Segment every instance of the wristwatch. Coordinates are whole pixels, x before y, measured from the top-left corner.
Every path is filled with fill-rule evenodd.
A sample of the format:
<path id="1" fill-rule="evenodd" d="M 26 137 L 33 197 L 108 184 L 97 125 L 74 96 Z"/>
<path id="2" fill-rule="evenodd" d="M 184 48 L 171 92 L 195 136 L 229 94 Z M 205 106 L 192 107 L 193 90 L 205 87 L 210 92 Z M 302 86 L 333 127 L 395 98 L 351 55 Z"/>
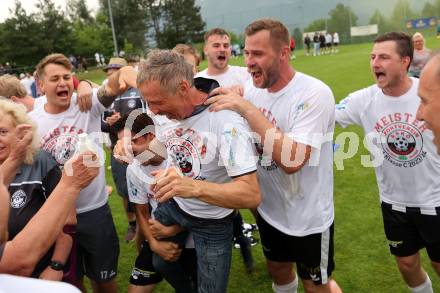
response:
<path id="1" fill-rule="evenodd" d="M 62 262 L 55 261 L 51 261 L 50 264 L 50 266 L 53 270 L 58 271 L 62 271 L 64 268 L 64 264 L 60 263 Z"/>

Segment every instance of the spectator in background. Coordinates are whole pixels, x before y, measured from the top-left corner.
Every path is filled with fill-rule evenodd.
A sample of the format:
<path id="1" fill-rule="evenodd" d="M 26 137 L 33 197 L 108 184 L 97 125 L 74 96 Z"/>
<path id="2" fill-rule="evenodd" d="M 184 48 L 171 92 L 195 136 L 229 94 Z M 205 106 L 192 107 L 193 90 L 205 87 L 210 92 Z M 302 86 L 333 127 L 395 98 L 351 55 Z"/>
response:
<path id="1" fill-rule="evenodd" d="M 40 88 L 38 84 L 38 78 L 37 73 L 35 70 L 33 74 L 34 81 L 31 86 L 32 97 L 35 98 L 37 98 L 43 95 Z"/>
<path id="2" fill-rule="evenodd" d="M 296 59 L 296 55 L 295 57 L 294 52 L 296 46 L 294 37 L 292 37 L 290 38 L 290 42 L 289 46 L 291 54 L 290 58 L 291 60 Z"/>
<path id="3" fill-rule="evenodd" d="M 44 105 L 45 99 L 41 98 L 35 99 L 27 93 L 25 88 L 19 80 L 13 75 L 6 74 L 1 76 L 0 77 L 0 96 L 2 96 L 13 101 L 15 103 L 23 105 L 26 107 L 27 112 L 31 111 L 40 105 Z"/>
<path id="4" fill-rule="evenodd" d="M 32 93 L 32 91 L 31 86 L 34 81 L 34 79 L 30 73 L 24 73 L 26 74 L 21 73 L 20 76 L 20 82 L 24 87 L 26 89 L 27 95 L 31 95 Z"/>
<path id="5" fill-rule="evenodd" d="M 125 241 L 132 241 L 136 234 L 136 219 L 134 205 L 128 201 L 127 181 L 126 176 L 127 168 L 127 164 L 117 161 L 113 155 L 113 150 L 117 140 L 117 133 L 114 127 L 115 123 L 119 121 L 121 117 L 128 116 L 134 109 L 145 109 L 145 104 L 140 95 L 138 90 L 134 88 L 128 88 L 126 91 L 116 98 L 109 108 L 103 113 L 101 125 L 101 130 L 104 132 L 109 133 L 111 144 L 112 155 L 111 156 L 111 170 L 113 179 L 116 187 L 117 193 L 121 196 L 128 223 L 128 227 L 125 236 Z M 104 69 L 108 78 L 127 64 L 126 60 L 122 58 L 116 57 L 110 59 L 109 63 Z"/>
<path id="6" fill-rule="evenodd" d="M 412 37 L 412 41 L 414 49 L 413 58 L 409 68 L 409 75 L 413 77 L 419 77 L 421 72 L 423 68 L 429 60 L 431 56 L 431 50 L 425 47 L 425 40 L 422 34 L 418 32 L 416 32 Z"/>
<path id="7" fill-rule="evenodd" d="M 199 56 L 197 50 L 193 47 L 189 45 L 185 44 L 178 44 L 171 50 L 184 56 L 185 61 L 192 65 L 194 74 L 197 74 L 199 70 L 200 57 Z"/>
<path id="8" fill-rule="evenodd" d="M 97 51 L 94 56 L 95 56 L 95 59 L 97 67 L 101 67 L 102 66 L 100 58 L 100 55 Z"/>
<path id="9" fill-rule="evenodd" d="M 319 56 L 320 54 L 320 43 L 318 31 L 317 33 L 316 31 L 313 37 L 313 39 L 314 49 L 313 56 Z"/>
<path id="10" fill-rule="evenodd" d="M 325 36 L 326 44 L 326 52 L 327 54 L 331 54 L 332 52 L 332 38 L 331 34 L 327 32 Z"/>
<path id="11" fill-rule="evenodd" d="M 308 34 L 306 34 L 304 39 L 304 43 L 306 47 L 306 56 L 309 56 L 310 55 L 311 41 L 312 43 L 311 39 Z"/>
<path id="12" fill-rule="evenodd" d="M 80 63 L 81 61 L 82 67 L 84 70 L 86 74 L 88 71 L 88 63 L 86 58 L 84 57 L 82 57 Z"/>
<path id="13" fill-rule="evenodd" d="M 338 47 L 339 45 L 340 39 L 339 41 L 339 36 L 337 32 L 334 32 L 333 35 L 333 53 L 338 53 L 339 51 Z"/>
<path id="14" fill-rule="evenodd" d="M 326 54 L 327 53 L 326 46 L 326 39 L 324 33 L 321 32 L 319 35 L 320 49 L 322 54 Z"/>
<path id="15" fill-rule="evenodd" d="M 105 58 L 103 54 L 101 52 L 100 56 L 101 64 L 104 65 L 105 63 Z"/>
<path id="16" fill-rule="evenodd" d="M 70 55 L 69 58 L 69 60 L 72 65 L 75 71 L 78 67 L 78 60 L 74 55 Z"/>

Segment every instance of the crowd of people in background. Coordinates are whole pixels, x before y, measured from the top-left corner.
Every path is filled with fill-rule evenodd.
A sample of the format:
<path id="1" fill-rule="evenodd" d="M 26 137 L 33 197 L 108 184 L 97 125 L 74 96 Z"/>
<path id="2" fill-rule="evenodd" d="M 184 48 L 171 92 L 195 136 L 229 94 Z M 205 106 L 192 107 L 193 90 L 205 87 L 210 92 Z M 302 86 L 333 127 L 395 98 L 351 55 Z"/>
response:
<path id="1" fill-rule="evenodd" d="M 239 246 L 245 270 L 250 274 L 256 268 L 251 249 L 256 240 L 246 235 L 240 209 L 250 209 L 258 227 L 267 268 L 274 293 L 296 293 L 301 280 L 305 292 L 343 292 L 334 278 L 334 233 L 333 140 L 315 139 L 333 136 L 335 122 L 344 127 L 354 124 L 362 127 L 366 133 L 375 132 L 387 138 L 385 161 L 376 170 L 382 216 L 389 247 L 404 281 L 411 292 L 432 293 L 432 282 L 421 263 L 419 251 L 425 247 L 435 272 L 440 276 L 440 185 L 440 136 L 438 89 L 440 58 L 425 47 L 423 35 L 392 32 L 377 36 L 369 58 L 375 84 L 350 94 L 336 105 L 332 89 L 319 79 L 295 70 L 291 63 L 296 45 L 286 26 L 277 20 L 261 19 L 246 26 L 244 47 L 232 45 L 229 34 L 222 28 L 211 29 L 205 34 L 203 51 L 208 67 L 199 73 L 200 54 L 191 45 L 179 44 L 170 50 L 152 50 L 145 59 L 112 57 L 107 64 L 102 54 L 95 53 L 96 65 L 104 71 L 107 77 L 101 85 L 75 78 L 74 71 L 87 71 L 87 60 L 80 56 L 48 55 L 39 62 L 34 74 L 0 75 L 0 239 L 0 273 L 67 282 L 85 292 L 84 277 L 89 278 L 94 292 L 117 292 L 116 280 L 120 255 L 119 242 L 108 200 L 103 161 L 105 156 L 97 133 L 107 133 L 110 140 L 110 166 L 117 193 L 121 196 L 127 227 L 125 241 L 136 241 L 137 256 L 132 268 L 127 292 L 150 292 L 164 279 L 178 292 L 227 292 L 233 244 Z M 303 37 L 307 57 L 339 53 L 339 33 L 317 32 Z M 5 279 L 22 291 L 39 284 L 12 278 Z M 247 67 L 229 65 L 230 56 L 239 55 L 242 49 Z M 57 292 L 77 292 L 71 286 L 43 283 Z M 402 162 L 402 156 L 415 156 L 414 164 Z M 259 141 L 251 140 L 250 132 L 258 135 Z M 292 148 L 286 153 L 283 147 L 286 143 Z"/>
<path id="2" fill-rule="evenodd" d="M 303 42 L 306 56 L 312 55 L 315 56 L 330 54 L 334 54 L 339 52 L 339 34 L 335 31 L 332 35 L 328 32 L 315 32 L 313 35 L 306 33 L 305 34 Z"/>

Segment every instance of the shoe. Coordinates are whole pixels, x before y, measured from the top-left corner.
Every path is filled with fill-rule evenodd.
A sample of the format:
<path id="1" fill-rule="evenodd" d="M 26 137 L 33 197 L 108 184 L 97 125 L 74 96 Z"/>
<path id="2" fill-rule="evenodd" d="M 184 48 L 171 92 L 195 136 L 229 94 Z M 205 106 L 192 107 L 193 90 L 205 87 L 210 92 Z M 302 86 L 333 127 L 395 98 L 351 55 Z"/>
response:
<path id="1" fill-rule="evenodd" d="M 125 241 L 128 242 L 133 241 L 136 235 L 136 226 L 129 225 L 129 226 L 125 235 Z"/>
<path id="2" fill-rule="evenodd" d="M 252 236 L 250 237 L 249 238 L 251 247 L 252 246 L 254 246 L 258 244 L 259 240 L 255 238 Z"/>

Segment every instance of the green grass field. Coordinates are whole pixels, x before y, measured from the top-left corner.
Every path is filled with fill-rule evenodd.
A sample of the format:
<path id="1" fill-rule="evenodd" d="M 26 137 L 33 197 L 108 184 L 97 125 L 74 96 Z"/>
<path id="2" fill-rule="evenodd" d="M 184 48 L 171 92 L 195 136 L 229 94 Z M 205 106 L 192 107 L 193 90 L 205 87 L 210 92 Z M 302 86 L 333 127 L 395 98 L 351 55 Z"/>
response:
<path id="1" fill-rule="evenodd" d="M 334 176 L 335 224 L 335 255 L 336 269 L 333 275 L 344 292 L 382 292 L 386 293 L 409 292 L 401 278 L 394 260 L 389 252 L 383 230 L 378 191 L 373 168 L 364 168 L 360 163 L 360 155 L 368 153 L 361 147 L 354 158 L 344 160 L 344 171 L 335 170 Z M 297 59 L 292 62 L 297 70 L 319 78 L 331 87 L 337 102 L 349 93 L 374 83 L 369 68 L 369 56 L 371 44 L 341 46 L 339 54 L 314 57 L 306 57 L 303 51 L 296 53 Z M 249 275 L 246 273 L 238 249 L 233 249 L 233 259 L 229 283 L 229 292 L 271 292 L 271 282 L 265 268 L 265 262 L 261 247 L 259 244 L 252 249 L 256 264 L 256 271 Z M 124 243 L 123 238 L 127 225 L 119 196 L 114 191 L 110 198 L 110 203 L 119 236 L 121 249 L 118 274 L 118 283 L 120 292 L 126 292 L 130 273 L 136 255 L 134 243 Z M 440 281 L 431 268 L 425 252 L 423 252 L 423 263 L 433 282 L 434 290 L 440 292 Z M 101 82 L 105 75 L 100 71 L 95 70 L 85 74 L 80 74 L 81 78 L 89 78 L 96 82 Z M 426 43 L 429 48 L 440 48 L 440 39 L 429 38 Z M 155 292 L 173 292 L 171 287 L 163 281 Z M 356 127 L 350 127 L 344 130 L 358 133 L 362 143 L 363 131 Z M 242 211 L 246 222 L 253 222 L 249 211 Z M 231 64 L 243 65 L 243 58 L 231 59 Z M 108 184 L 113 184 L 110 172 L 107 171 Z M 335 137 L 343 131 L 337 126 Z M 202 69 L 206 67 L 206 61 L 201 64 Z M 342 146 L 335 155 L 344 150 Z"/>

